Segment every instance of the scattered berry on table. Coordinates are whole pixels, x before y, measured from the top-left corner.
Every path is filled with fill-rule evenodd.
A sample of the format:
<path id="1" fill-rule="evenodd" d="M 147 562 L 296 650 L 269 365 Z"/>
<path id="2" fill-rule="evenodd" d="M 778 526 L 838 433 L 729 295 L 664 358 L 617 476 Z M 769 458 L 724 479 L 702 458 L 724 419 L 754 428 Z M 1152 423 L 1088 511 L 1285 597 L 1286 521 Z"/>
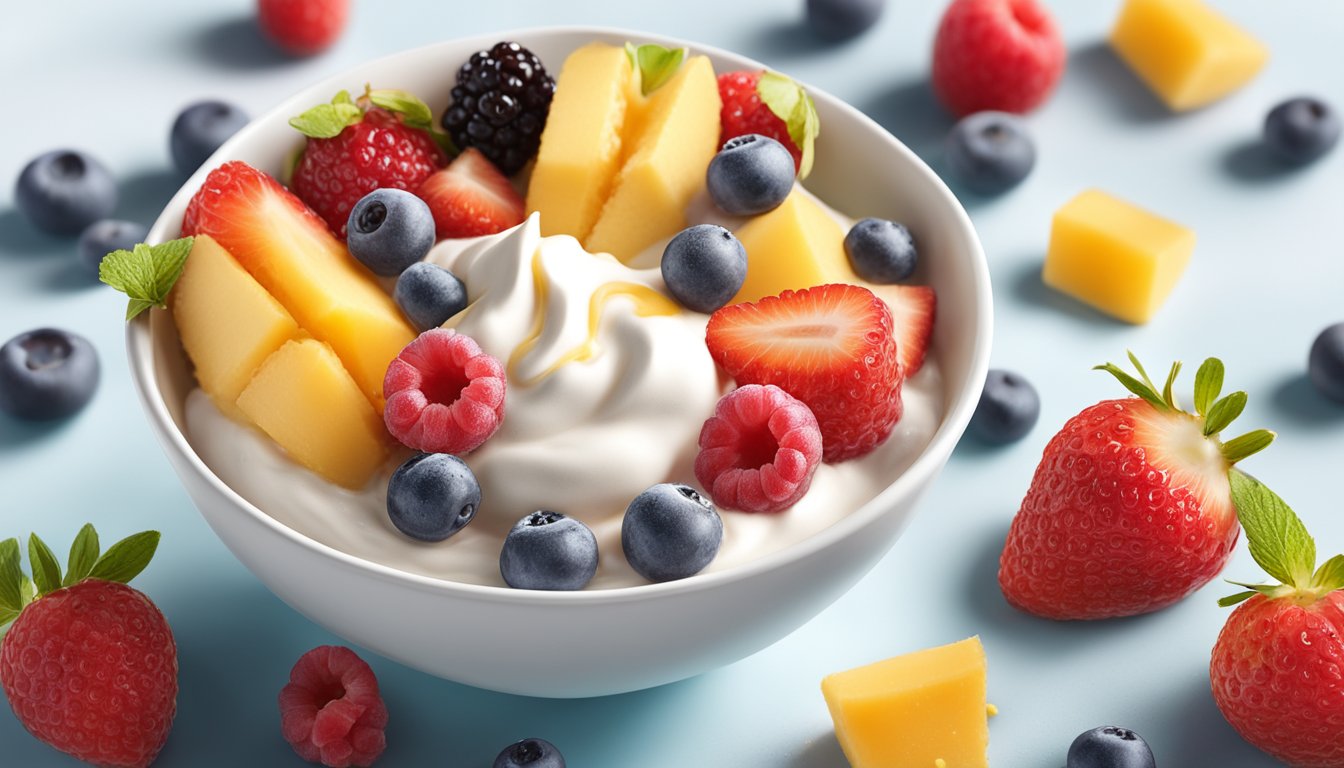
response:
<path id="1" fill-rule="evenodd" d="M 802 178 L 807 176 L 811 168 L 814 141 L 820 130 L 819 118 L 811 98 L 802 87 L 790 79 L 774 72 L 740 70 L 719 74 L 718 85 L 722 104 L 720 116 L 721 125 L 720 146 L 726 144 L 730 139 L 750 134 L 757 134 L 776 140 L 792 154 L 797 175 Z"/>
<path id="2" fill-rule="evenodd" d="M 566 768 L 565 760 L 559 751 L 548 741 L 537 738 L 528 738 L 515 743 L 505 748 L 495 759 L 492 768 Z"/>
<path id="3" fill-rule="evenodd" d="M 0 410 L 18 419 L 34 421 L 48 421 L 69 417 L 84 408 L 97 390 L 100 379 L 100 365 L 98 356 L 92 344 L 82 336 L 58 329 L 42 328 L 23 333 L 12 338 L 0 348 Z"/>
<path id="4" fill-rule="evenodd" d="M 593 532 L 579 520 L 556 512 L 541 510 L 527 515 L 514 525 L 506 537 L 500 556 L 500 573 L 505 582 L 512 588 L 555 591 L 583 589 L 595 575 L 598 562 L 598 545 Z"/>
<path id="5" fill-rule="evenodd" d="M 990 369 L 982 393 L 970 423 L 971 431 L 983 441 L 993 444 L 1007 444 L 1022 439 L 1036 425 L 1040 412 L 1040 400 L 1037 392 L 1030 382 L 1015 372 L 999 369 Z"/>
<path id="6" fill-rule="evenodd" d="M 886 0 L 806 0 L 805 9 L 807 21 L 813 30 L 821 37 L 832 40 L 843 40 L 855 37 L 871 28 L 879 19 L 884 9 Z"/>
<path id="7" fill-rule="evenodd" d="M 258 0 L 258 22 L 265 36 L 283 51 L 295 56 L 310 56 L 326 50 L 338 39 L 344 28 L 349 15 L 350 0 Z"/>
<path id="8" fill-rule="evenodd" d="M 410 265 L 399 277 L 394 288 L 394 299 L 404 314 L 421 332 L 442 326 L 447 320 L 465 309 L 468 303 L 468 297 L 464 284 L 448 270 L 435 264 L 423 262 Z"/>
<path id="9" fill-rule="evenodd" d="M 715 204 L 726 213 L 737 216 L 751 216 L 767 212 L 779 206 L 794 188 L 795 168 L 791 153 L 777 140 L 757 134 L 747 134 L 729 139 L 711 161 L 707 171 L 707 189 Z"/>
<path id="10" fill-rule="evenodd" d="M 1334 401 L 1344 404 L 1344 322 L 1329 326 L 1318 335 L 1311 347 L 1308 360 L 1308 371 L 1309 379 L 1320 393 Z"/>
<path id="11" fill-rule="evenodd" d="M 753 302 L 730 305 L 712 314 L 705 334 L 712 358 L 739 384 L 773 384 L 807 405 L 816 419 L 823 437 L 826 463 L 837 462 L 867 454 L 887 439 L 902 414 L 901 386 L 904 377 L 893 332 L 893 315 L 887 304 L 866 288 L 841 283 L 785 292 Z M 712 491 L 711 496 L 720 507 L 730 507 Z"/>
<path id="12" fill-rule="evenodd" d="M 465 462 L 455 456 L 441 453 L 425 453 L 414 456 L 399 466 L 390 479 L 387 492 L 387 507 L 390 520 L 400 532 L 418 540 L 435 542 L 445 540 L 465 527 L 474 517 L 481 503 L 481 490 L 474 474 Z"/>
<path id="13" fill-rule="evenodd" d="M 78 533 L 65 576 L 52 550 L 34 534 L 28 541 L 29 560 L 37 560 L 29 583 L 19 569 L 20 546 L 16 538 L 0 542 L 0 560 L 11 567 L 0 570 L 0 627 L 14 619 L 0 642 L 0 685 L 18 721 L 34 736 L 54 748 L 93 765 L 143 768 L 153 762 L 168 738 L 176 712 L 178 666 L 175 640 L 165 617 L 147 596 L 126 584 L 149 564 L 160 538 L 154 530 L 136 534 L 100 553 L 97 534 L 89 524 Z"/>
<path id="14" fill-rule="evenodd" d="M 696 312 L 711 313 L 728 303 L 741 288 L 745 280 L 747 269 L 747 257 L 743 246 L 731 232 L 719 225 L 701 224 L 687 228 L 673 237 L 665 248 L 660 265 L 662 276 L 668 291 L 684 306 Z"/>
<path id="15" fill-rule="evenodd" d="M 912 276 L 918 261 L 916 241 L 908 228 L 897 222 L 871 217 L 860 220 L 848 232 L 844 241 L 844 247 L 851 266 L 859 277 L 872 283 L 887 284 L 900 282 Z"/>
<path id="16" fill-rule="evenodd" d="M 398 189 L 378 189 L 364 196 L 351 210 L 346 229 L 348 246 L 351 254 L 375 274 L 389 277 L 399 275 L 407 268 L 423 259 L 435 242 L 435 222 L 427 204 L 413 193 Z"/>
<path id="17" fill-rule="evenodd" d="M 746 384 L 724 395 L 717 404 L 714 413 L 703 425 L 698 442 L 699 448 L 694 465 L 695 476 L 717 506 L 724 509 L 770 513 L 783 511 L 804 497 L 822 457 L 823 435 L 812 412 L 806 404 L 774 385 Z"/>
<path id="18" fill-rule="evenodd" d="M 333 768 L 363 767 L 372 766 L 385 749 L 388 715 L 373 669 L 353 651 L 346 647 L 323 645 L 306 652 L 293 666 L 288 682 L 281 690 L 278 699 L 283 737 L 304 760 Z"/>
<path id="19" fill-rule="evenodd" d="M 65 149 L 44 153 L 28 163 L 21 172 L 16 183 L 15 202 L 19 210 L 38 228 L 51 234 L 76 235 L 96 221 L 109 217 L 117 206 L 120 194 L 110 171 L 97 159 L 81 151 Z"/>
<path id="20" fill-rule="evenodd" d="M 960 120 L 950 132 L 946 147 L 946 161 L 953 176 L 969 189 L 982 195 L 992 195 L 1004 192 L 1017 185 L 1031 173 L 1036 159 L 1035 143 L 1023 120 L 1009 113 L 988 111 L 975 113 Z"/>
<path id="21" fill-rule="evenodd" d="M 1059 31 L 1048 9 L 1039 0 L 952 0 L 944 13 L 935 37 L 932 70 L 932 85 L 935 93 L 945 106 L 958 117 L 986 110 L 1025 113 L 1040 105 L 1051 94 L 1065 67 L 1066 51 Z"/>
<path id="22" fill-rule="evenodd" d="M 628 505 L 622 521 L 621 536 L 622 547 L 627 560 L 634 570 L 649 581 L 660 582 L 685 578 L 701 571 L 713 560 L 719 549 L 723 534 L 722 520 L 712 504 L 694 489 L 684 484 L 663 483 L 654 486 L 640 494 Z"/>
<path id="23" fill-rule="evenodd" d="M 487 158 L 473 147 L 464 151 L 445 168 L 427 177 L 415 192 L 429 205 L 436 225 L 437 237 L 441 239 L 471 237 L 497 233 L 521 223 L 526 215 L 525 202 L 502 172 Z"/>
<path id="24" fill-rule="evenodd" d="M 1275 435 L 1262 429 L 1225 441 L 1219 436 L 1244 409 L 1247 396 L 1240 390 L 1220 399 L 1224 369 L 1216 357 L 1204 361 L 1195 378 L 1193 414 L 1179 409 L 1171 387 L 1181 366 L 1174 363 L 1164 386 L 1155 385 L 1131 354 L 1138 378 L 1111 364 L 1101 366 L 1137 397 L 1097 402 L 1069 420 L 1048 443 L 1009 532 L 1000 562 L 999 584 L 1009 604 L 1040 617 L 1063 620 L 1101 619 L 1147 613 L 1172 605 L 1209 582 L 1222 571 L 1235 546 L 1240 531 L 1228 476 L 1235 464 L 1270 445 Z"/>
<path id="25" fill-rule="evenodd" d="M 190 104 L 178 114 L 172 125 L 169 142 L 171 156 L 175 166 L 183 176 L 193 174 L 220 146 L 248 123 L 250 119 L 246 113 L 235 105 L 219 100 L 207 100 Z"/>
<path id="26" fill-rule="evenodd" d="M 1266 116 L 1263 129 L 1264 143 L 1272 153 L 1285 162 L 1292 164 L 1305 164 L 1315 160 L 1328 153 L 1338 143 L 1341 133 L 1341 121 L 1338 113 L 1322 100 L 1306 97 L 1299 97 L 1287 100 L 1275 106 Z"/>
<path id="27" fill-rule="evenodd" d="M 536 55 L 516 42 L 501 41 L 490 49 L 477 52 L 459 69 L 450 104 L 442 117 L 442 125 L 459 148 L 475 147 L 506 174 L 513 175 L 536 155 L 555 89 L 555 82 Z"/>
<path id="28" fill-rule="evenodd" d="M 1103 726 L 1082 733 L 1072 743 L 1068 750 L 1066 768 L 1156 768 L 1155 758 L 1149 746 L 1140 735 L 1131 730 L 1113 726 Z"/>
<path id="29" fill-rule="evenodd" d="M 388 367 L 383 389 L 386 400 L 384 420 L 391 435 L 410 448 L 428 453 L 464 454 L 481 445 L 499 428 L 504 416 L 506 381 L 504 367 L 497 359 L 483 352 L 474 340 L 453 330 L 436 328 L 424 332 L 406 347 Z"/>
<path id="30" fill-rule="evenodd" d="M 90 224 L 80 235 L 77 245 L 77 250 L 79 261 L 93 277 L 97 277 L 104 256 L 113 251 L 120 250 L 133 250 L 134 246 L 146 240 L 149 230 L 139 223 L 114 219 L 103 219 Z"/>

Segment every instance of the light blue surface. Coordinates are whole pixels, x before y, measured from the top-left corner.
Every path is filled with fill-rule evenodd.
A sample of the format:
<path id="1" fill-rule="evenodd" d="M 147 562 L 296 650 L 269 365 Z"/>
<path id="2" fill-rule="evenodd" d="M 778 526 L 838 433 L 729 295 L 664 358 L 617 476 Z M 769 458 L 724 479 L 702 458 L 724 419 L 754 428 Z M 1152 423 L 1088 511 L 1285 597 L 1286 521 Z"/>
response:
<path id="1" fill-rule="evenodd" d="M 1227 363 L 1229 384 L 1252 395 L 1239 426 L 1276 428 L 1280 443 L 1246 464 L 1298 508 L 1327 554 L 1344 550 L 1344 523 L 1333 478 L 1341 461 L 1344 409 L 1321 402 L 1303 379 L 1307 348 L 1320 328 L 1344 318 L 1339 222 L 1344 190 L 1344 150 L 1299 173 L 1276 172 L 1254 148 L 1263 113 L 1280 98 L 1312 92 L 1344 107 L 1338 48 L 1344 37 L 1344 7 L 1330 0 L 1218 0 L 1269 45 L 1275 57 L 1259 79 L 1232 98 L 1194 114 L 1170 117 L 1101 43 L 1119 2 L 1054 1 L 1072 55 L 1060 91 L 1030 121 L 1039 141 L 1040 165 L 1023 186 L 998 200 L 966 200 L 989 255 L 997 305 L 994 365 L 1018 369 L 1037 384 L 1044 402 L 1040 426 L 1020 444 L 1000 451 L 963 443 L 900 543 L 856 588 L 804 628 L 753 658 L 694 680 L 636 694 L 577 702 L 524 699 L 459 687 L 372 656 L 392 716 L 383 766 L 487 766 L 503 744 L 533 734 L 555 741 L 575 768 L 685 767 L 842 768 L 818 684 L 825 673 L 980 632 L 989 653 L 991 698 L 1003 713 L 991 722 L 993 765 L 1058 767 L 1074 734 L 1101 723 L 1127 724 L 1148 737 L 1162 766 L 1274 766 L 1222 721 L 1208 693 L 1207 656 L 1226 614 L 1214 603 L 1228 588 L 1216 582 L 1173 609 L 1134 620 L 1057 625 L 1018 614 L 1003 603 L 994 579 L 1002 539 L 1046 440 L 1070 415 L 1119 389 L 1090 366 L 1134 349 L 1154 368 L 1217 354 Z M 160 766 L 301 765 L 280 738 L 275 698 L 295 658 L 314 645 L 338 641 L 280 603 L 231 557 L 194 511 L 144 423 L 127 375 L 119 319 L 124 299 L 83 279 L 70 242 L 36 235 L 13 207 L 11 181 L 30 157 L 55 146 L 80 146 L 103 158 L 123 183 L 122 215 L 149 223 L 180 182 L 167 158 L 167 128 L 179 107 L 201 96 L 228 97 L 257 115 L 301 86 L 370 58 L 445 38 L 539 24 L 604 24 L 654 31 L 731 48 L 830 91 L 866 111 L 938 167 L 939 142 L 949 123 L 923 84 L 940 0 L 892 2 L 877 29 L 846 46 L 821 45 L 800 25 L 801 2 L 684 0 L 664 4 L 534 0 L 488 3 L 359 0 L 347 34 L 333 51 L 296 63 L 272 54 L 251 30 L 250 1 L 11 3 L 0 31 L 0 72 L 6 73 L 8 102 L 0 146 L 0 339 L 45 324 L 87 334 L 103 355 L 104 383 L 90 409 L 66 425 L 38 428 L 0 419 L 0 535 L 37 531 L 61 549 L 88 519 L 109 539 L 150 526 L 164 531 L 162 553 L 136 584 L 155 599 L 175 627 L 182 669 L 178 719 Z M 1120 325 L 1043 288 L 1038 277 L 1052 211 L 1075 193 L 1096 184 L 1197 229 L 1197 256 L 1166 307 L 1148 327 Z M 30 737 L 0 706 L 0 766 L 75 765 Z M 1236 579 L 1261 578 L 1242 547 L 1225 574 Z"/>

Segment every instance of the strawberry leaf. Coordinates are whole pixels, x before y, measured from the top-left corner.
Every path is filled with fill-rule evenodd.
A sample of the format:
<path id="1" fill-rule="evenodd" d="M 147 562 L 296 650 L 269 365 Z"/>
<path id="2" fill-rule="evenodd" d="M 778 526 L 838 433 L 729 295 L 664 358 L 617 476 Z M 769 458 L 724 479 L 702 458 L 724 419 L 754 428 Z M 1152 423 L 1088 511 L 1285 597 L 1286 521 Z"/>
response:
<path id="1" fill-rule="evenodd" d="M 363 111 L 353 100 L 348 91 L 341 90 L 329 104 L 320 104 L 289 120 L 289 124 L 305 136 L 312 138 L 324 139 L 337 137 L 346 127 L 362 121 Z"/>
<path id="2" fill-rule="evenodd" d="M 1211 357 L 1203 362 L 1196 374 L 1194 392 L 1194 402 L 1197 414 L 1202 417 L 1207 417 L 1210 408 L 1217 401 L 1222 389 L 1225 371 L 1223 363 L 1219 359 Z"/>
<path id="3" fill-rule="evenodd" d="M 1276 433 L 1269 430 L 1259 429 L 1230 440 L 1223 444 L 1220 450 L 1223 456 L 1231 465 L 1267 448 L 1276 439 Z"/>
<path id="4" fill-rule="evenodd" d="M 0 609 L 12 611 L 16 613 L 22 609 L 25 604 L 23 598 L 21 585 L 24 578 L 20 565 L 20 551 L 18 539 L 11 538 L 0 542 Z"/>
<path id="5" fill-rule="evenodd" d="M 8 608 L 0 608 L 0 638 L 3 638 L 7 625 L 18 617 L 19 611 Z"/>
<path id="6" fill-rule="evenodd" d="M 67 572 L 62 582 L 63 586 L 70 586 L 79 582 L 88 576 L 95 563 L 99 559 L 100 549 L 99 539 L 95 529 L 91 524 L 86 524 L 80 530 L 71 546 L 67 567 Z"/>
<path id="7" fill-rule="evenodd" d="M 1206 436 L 1211 436 L 1219 433 L 1233 422 L 1243 411 L 1247 403 L 1247 394 L 1243 391 L 1236 391 L 1214 403 L 1211 407 L 1206 418 L 1203 431 Z"/>
<path id="8" fill-rule="evenodd" d="M 37 589 L 33 581 L 26 575 L 21 575 L 20 588 L 21 603 L 25 607 L 36 599 L 38 595 Z"/>
<path id="9" fill-rule="evenodd" d="M 110 547 L 95 563 L 89 575 L 92 578 L 121 583 L 128 583 L 147 566 L 158 546 L 161 534 L 157 531 L 145 531 L 128 537 Z"/>
<path id="10" fill-rule="evenodd" d="M 100 263 L 99 278 L 102 282 L 127 295 L 130 300 L 125 319 L 129 321 L 150 307 L 166 307 L 166 300 L 182 271 L 194 241 L 190 236 L 156 245 L 137 244 L 132 251 L 118 250 L 107 254 Z"/>
<path id="11" fill-rule="evenodd" d="M 48 546 L 34 533 L 30 535 L 28 550 L 30 564 L 33 574 L 33 578 L 38 594 L 45 595 L 60 588 L 61 584 L 60 566 L 55 556 Z"/>
<path id="12" fill-rule="evenodd" d="M 687 48 L 670 49 L 656 44 L 645 44 L 637 46 L 627 41 L 625 48 L 633 68 L 639 75 L 642 95 L 647 96 L 672 78 L 680 68 L 687 53 Z"/>
<path id="13" fill-rule="evenodd" d="M 1129 391 L 1145 400 L 1161 411 L 1171 410 L 1169 406 L 1147 381 L 1139 381 L 1111 362 L 1103 365 L 1094 366 L 1093 370 L 1103 370 L 1111 374 Z"/>
<path id="14" fill-rule="evenodd" d="M 1182 363 L 1178 361 L 1173 362 L 1163 389 L 1162 398 L 1173 410 L 1179 410 L 1179 406 L 1177 403 L 1173 390 L 1174 383 L 1182 367 Z"/>
<path id="15" fill-rule="evenodd" d="M 812 168 L 815 139 L 820 133 L 820 120 L 812 97 L 796 82 L 782 75 L 767 71 L 761 75 L 756 90 L 763 104 L 784 122 L 790 138 L 801 153 L 798 178 L 806 178 Z"/>
<path id="16" fill-rule="evenodd" d="M 1344 588 L 1344 555 L 1336 555 L 1328 560 L 1317 570 L 1312 579 L 1312 586 L 1326 594 Z"/>
<path id="17" fill-rule="evenodd" d="M 1279 496 L 1255 479 L 1239 470 L 1232 470 L 1229 475 L 1232 499 L 1240 522 L 1245 530 L 1250 551 L 1254 560 L 1271 576 L 1284 584 L 1297 588 L 1307 588 L 1311 583 L 1316 557 L 1315 543 L 1300 519 Z"/>
<path id="18" fill-rule="evenodd" d="M 410 127 L 426 130 L 430 130 L 433 124 L 433 115 L 431 109 L 424 101 L 407 91 L 395 89 L 368 90 L 367 96 L 373 104 L 386 110 L 400 115 L 404 124 Z"/>
<path id="19" fill-rule="evenodd" d="M 1258 591 L 1248 590 L 1218 599 L 1218 605 L 1221 607 L 1229 607 L 1240 603 L 1256 595 Z"/>

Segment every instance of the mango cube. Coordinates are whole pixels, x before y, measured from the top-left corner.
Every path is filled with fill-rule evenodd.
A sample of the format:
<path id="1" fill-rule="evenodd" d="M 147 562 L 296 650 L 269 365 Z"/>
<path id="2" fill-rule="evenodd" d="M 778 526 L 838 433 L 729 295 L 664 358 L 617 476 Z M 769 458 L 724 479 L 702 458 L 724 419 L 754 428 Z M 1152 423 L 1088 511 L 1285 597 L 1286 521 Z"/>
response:
<path id="1" fill-rule="evenodd" d="M 988 733 L 986 690 L 986 659 L 978 636 L 956 643 L 913 653 L 825 677 L 821 688 L 835 725 L 836 736 L 852 768 L 934 768 L 937 764 L 953 768 L 986 768 Z"/>
<path id="2" fill-rule="evenodd" d="M 1042 277 L 1045 283 L 1119 319 L 1137 324 L 1147 322 L 1163 304 L 1188 264 L 1195 245 L 1195 232 L 1098 190 L 1089 190 L 1080 194 L 1055 213 Z"/>
<path id="3" fill-rule="evenodd" d="M 314 339 L 287 342 L 267 358 L 237 400 L 238 407 L 252 422 L 283 448 L 295 461 L 339 485 L 352 489 L 361 489 L 387 457 L 386 430 L 382 419 L 330 346 Z"/>
<path id="4" fill-rule="evenodd" d="M 1266 47 L 1202 0 L 1127 0 L 1110 35 L 1110 44 L 1144 82 L 1174 111 L 1188 110 L 1216 101 L 1241 87 L 1258 73 L 1269 57 Z"/>
<path id="5" fill-rule="evenodd" d="M 291 316 L 227 251 L 207 234 L 196 237 L 181 275 L 169 297 L 170 308 L 183 346 L 194 366 L 198 383 L 222 410 L 236 414 L 235 402 L 263 361 L 287 341 L 300 335 L 298 325 Z"/>
<path id="6" fill-rule="evenodd" d="M 747 253 L 748 267 L 745 283 L 730 303 L 755 301 L 788 289 L 798 289 L 836 282 L 853 283 L 857 280 L 849 264 L 843 245 L 846 232 L 816 201 L 796 188 L 780 206 L 749 221 L 735 233 Z"/>

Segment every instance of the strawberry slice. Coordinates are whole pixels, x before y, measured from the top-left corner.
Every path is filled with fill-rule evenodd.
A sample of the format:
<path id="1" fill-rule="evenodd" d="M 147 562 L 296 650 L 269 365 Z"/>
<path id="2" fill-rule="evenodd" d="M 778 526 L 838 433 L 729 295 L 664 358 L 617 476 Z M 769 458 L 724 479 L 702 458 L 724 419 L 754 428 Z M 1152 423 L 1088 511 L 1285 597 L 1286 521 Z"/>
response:
<path id="1" fill-rule="evenodd" d="M 898 285 L 867 285 L 880 298 L 886 302 L 893 315 L 893 331 L 897 341 L 898 354 L 904 376 L 908 378 L 918 372 L 922 367 L 931 338 L 936 311 L 936 296 L 933 288 L 928 286 Z"/>
<path id="2" fill-rule="evenodd" d="M 525 217 L 525 204 L 506 176 L 475 148 L 467 148 L 445 168 L 428 177 L 417 190 L 417 194 L 428 204 L 435 219 L 437 234 L 439 239 L 469 237 L 494 234 L 521 223 Z"/>
<path id="3" fill-rule="evenodd" d="M 837 462 L 867 454 L 888 437 L 902 413 L 901 386 L 903 378 L 889 306 L 866 288 L 842 283 L 780 293 L 753 303 L 740 303 L 723 308 L 712 314 L 707 329 L 707 344 L 712 357 L 739 384 L 774 384 L 806 404 L 816 417 L 823 438 L 823 461 Z"/>

